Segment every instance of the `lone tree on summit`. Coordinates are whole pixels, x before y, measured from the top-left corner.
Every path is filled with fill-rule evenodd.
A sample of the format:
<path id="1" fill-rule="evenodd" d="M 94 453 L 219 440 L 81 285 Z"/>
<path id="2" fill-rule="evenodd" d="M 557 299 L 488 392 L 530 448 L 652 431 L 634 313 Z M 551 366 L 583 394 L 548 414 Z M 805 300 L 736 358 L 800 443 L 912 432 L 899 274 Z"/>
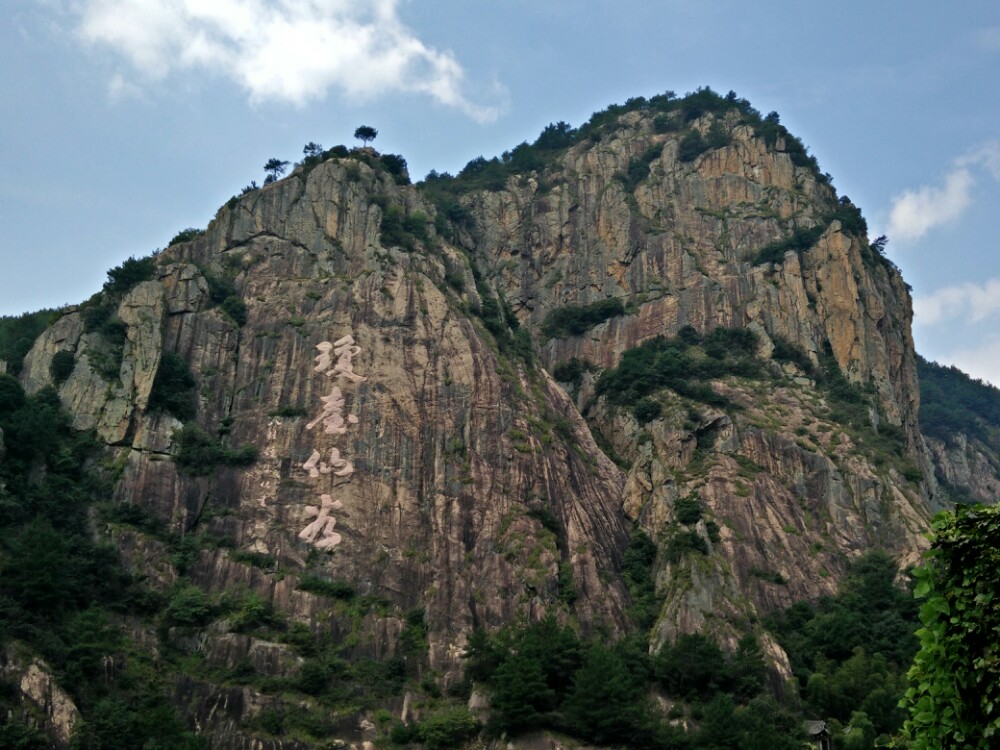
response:
<path id="1" fill-rule="evenodd" d="M 354 133 L 354 138 L 361 140 L 365 146 L 376 138 L 379 132 L 373 127 L 362 125 L 357 128 Z"/>
<path id="2" fill-rule="evenodd" d="M 263 167 L 267 175 L 264 184 L 266 185 L 275 182 L 279 177 L 283 175 L 289 163 L 276 158 L 270 158 Z"/>

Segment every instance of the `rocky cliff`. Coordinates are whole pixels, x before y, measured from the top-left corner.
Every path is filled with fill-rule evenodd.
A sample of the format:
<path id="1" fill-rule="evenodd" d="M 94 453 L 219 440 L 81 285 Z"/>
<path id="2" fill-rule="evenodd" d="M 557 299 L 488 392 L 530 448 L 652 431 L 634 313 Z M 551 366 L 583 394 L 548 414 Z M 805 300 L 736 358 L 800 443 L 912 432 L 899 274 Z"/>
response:
<path id="1" fill-rule="evenodd" d="M 706 630 L 731 646 L 748 629 L 765 643 L 776 671 L 787 673 L 787 660 L 759 623 L 769 611 L 834 591 L 852 557 L 882 547 L 906 563 L 917 559 L 938 489 L 917 417 L 919 398 L 906 283 L 866 237 L 863 218 L 775 119 L 753 118 L 740 100 L 718 98 L 699 108 L 654 101 L 609 110 L 577 132 L 561 126 L 494 162 L 476 160 L 456 178 L 434 175 L 419 188 L 371 149 L 335 149 L 298 167 L 289 177 L 230 200 L 202 235 L 158 254 L 149 278 L 65 312 L 27 355 L 20 380 L 30 392 L 53 383 L 53 358 L 71 352 L 75 365 L 57 388 L 78 429 L 93 429 L 107 447 L 119 513 L 103 516 L 97 532 L 115 541 L 128 568 L 165 593 L 192 584 L 219 601 L 239 591 L 245 609 L 206 628 L 134 626 L 136 641 L 190 653 L 203 666 L 175 677 L 177 703 L 221 747 L 298 747 L 309 740 L 279 740 L 261 717 L 310 700 L 282 697 L 230 679 L 236 665 L 273 679 L 295 679 L 306 662 L 284 639 L 233 625 L 254 601 L 292 627 L 334 641 L 344 659 L 403 660 L 413 682 L 396 715 L 415 710 L 420 694 L 454 685 L 462 675 L 462 654 L 471 631 L 551 613 L 590 632 L 627 633 L 637 628 L 634 601 L 620 566 L 631 536 L 643 532 L 656 543 L 656 606 L 648 639 L 653 650 L 683 631 Z M 348 711 L 334 730 L 355 743 L 375 739 L 375 726 Z"/>

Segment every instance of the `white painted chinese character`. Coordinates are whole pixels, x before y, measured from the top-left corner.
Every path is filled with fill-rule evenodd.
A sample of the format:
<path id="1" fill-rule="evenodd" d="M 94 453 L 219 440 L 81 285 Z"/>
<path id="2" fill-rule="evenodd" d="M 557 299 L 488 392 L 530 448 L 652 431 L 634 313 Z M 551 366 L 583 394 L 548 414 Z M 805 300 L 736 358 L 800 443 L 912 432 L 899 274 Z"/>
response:
<path id="1" fill-rule="evenodd" d="M 320 398 L 324 405 L 322 414 L 306 426 L 306 430 L 312 430 L 318 423 L 323 422 L 324 426 L 324 433 L 332 435 L 340 435 L 345 434 L 347 430 L 343 414 L 345 400 L 339 387 L 333 386 L 330 395 Z"/>
<path id="2" fill-rule="evenodd" d="M 320 507 L 310 507 L 305 510 L 307 516 L 315 516 L 315 520 L 299 533 L 299 538 L 322 549 L 330 549 L 342 541 L 341 535 L 334 531 L 336 524 L 336 519 L 331 515 L 332 511 L 341 509 L 344 505 L 338 500 L 333 500 L 329 494 L 322 494 Z M 322 534 L 322 538 L 317 541 L 317 537 Z"/>

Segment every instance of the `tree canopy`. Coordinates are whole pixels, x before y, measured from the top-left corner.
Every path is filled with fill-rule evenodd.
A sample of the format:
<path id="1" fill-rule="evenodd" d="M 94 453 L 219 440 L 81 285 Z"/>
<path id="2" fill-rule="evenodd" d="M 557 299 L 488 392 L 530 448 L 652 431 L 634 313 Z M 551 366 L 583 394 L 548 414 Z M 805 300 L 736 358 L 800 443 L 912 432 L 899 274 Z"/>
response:
<path id="1" fill-rule="evenodd" d="M 377 129 L 366 125 L 360 125 L 354 132 L 354 137 L 359 140 L 365 145 L 372 141 L 377 137 L 378 133 Z"/>

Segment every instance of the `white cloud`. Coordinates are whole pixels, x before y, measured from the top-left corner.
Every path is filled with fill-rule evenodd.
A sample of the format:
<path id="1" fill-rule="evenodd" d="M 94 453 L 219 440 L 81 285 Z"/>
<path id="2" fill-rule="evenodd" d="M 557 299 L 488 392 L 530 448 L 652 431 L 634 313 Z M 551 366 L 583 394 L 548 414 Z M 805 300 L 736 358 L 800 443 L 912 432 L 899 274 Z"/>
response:
<path id="1" fill-rule="evenodd" d="M 959 158 L 956 163 L 959 167 L 979 166 L 988 170 L 995 179 L 1000 180 L 1000 142 L 992 141 L 984 145 L 964 156 Z"/>
<path id="2" fill-rule="evenodd" d="M 960 167 L 948 174 L 942 187 L 925 186 L 916 190 L 906 191 L 894 199 L 890 212 L 888 234 L 891 238 L 905 241 L 921 239 L 930 229 L 958 218 L 965 210 L 971 202 L 971 189 L 974 182 L 971 172 L 966 167 Z"/>
<path id="3" fill-rule="evenodd" d="M 976 348 L 958 350 L 946 357 L 947 361 L 972 377 L 984 380 L 1000 388 L 1000 340 L 995 339 Z"/>
<path id="4" fill-rule="evenodd" d="M 987 319 L 1000 316 L 1000 278 L 992 278 L 980 284 L 969 282 L 942 288 L 928 295 L 915 297 L 913 301 L 915 322 L 920 325 L 933 325 L 959 319 L 968 323 L 977 323 Z"/>
<path id="5" fill-rule="evenodd" d="M 363 101 L 394 92 L 418 92 L 483 122 L 495 120 L 501 108 L 472 102 L 463 91 L 464 71 L 451 53 L 427 46 L 402 23 L 397 12 L 398 0 L 80 0 L 77 7 L 79 37 L 91 44 L 108 47 L 120 55 L 142 76 L 160 81 L 176 71 L 197 70 L 228 76 L 246 90 L 252 102 L 281 101 L 299 105 L 324 97 L 331 88 L 339 89 L 352 100 Z"/>
<path id="6" fill-rule="evenodd" d="M 914 190 L 908 190 L 893 198 L 887 231 L 890 238 L 903 241 L 918 240 L 934 228 L 958 219 L 971 204 L 975 177 L 972 169 L 979 168 L 985 169 L 996 179 L 1000 180 L 1000 143 L 990 142 L 957 159 L 941 186 L 924 186 Z"/>

